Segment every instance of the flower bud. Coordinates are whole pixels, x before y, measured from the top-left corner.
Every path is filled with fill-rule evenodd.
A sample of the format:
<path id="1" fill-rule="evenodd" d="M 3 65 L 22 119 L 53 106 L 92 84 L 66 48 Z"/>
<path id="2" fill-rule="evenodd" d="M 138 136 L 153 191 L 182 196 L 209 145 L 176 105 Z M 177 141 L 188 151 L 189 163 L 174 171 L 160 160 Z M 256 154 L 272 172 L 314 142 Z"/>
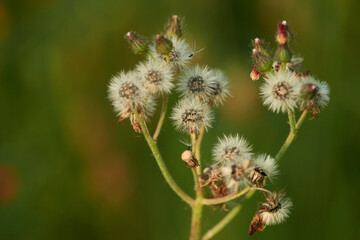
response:
<path id="1" fill-rule="evenodd" d="M 165 33 L 166 37 L 175 37 L 180 38 L 182 35 L 182 30 L 181 25 L 182 21 L 181 20 L 177 15 L 173 15 L 169 21 L 166 27 L 165 28 Z"/>
<path id="2" fill-rule="evenodd" d="M 277 34 L 276 39 L 279 45 L 282 46 L 286 44 L 287 38 L 287 22 L 285 21 L 281 22 L 283 23 L 278 24 L 277 29 Z"/>
<path id="3" fill-rule="evenodd" d="M 277 50 L 275 54 L 276 60 L 280 62 L 284 62 L 286 63 L 291 61 L 292 54 L 288 46 L 286 45 L 280 45 Z"/>
<path id="4" fill-rule="evenodd" d="M 314 98 L 317 94 L 319 89 L 313 84 L 304 84 L 301 89 L 300 92 L 300 97 L 305 100 L 310 100 L 314 99 Z"/>
<path id="5" fill-rule="evenodd" d="M 258 80 L 260 77 L 260 72 L 256 69 L 256 65 L 254 65 L 254 67 L 251 73 L 250 74 L 251 79 L 254 81 Z"/>
<path id="6" fill-rule="evenodd" d="M 165 55 L 169 54 L 173 47 L 173 45 L 171 41 L 165 37 L 161 35 L 156 35 L 156 50 L 158 54 Z"/>
<path id="7" fill-rule="evenodd" d="M 128 32 L 125 37 L 129 42 L 131 46 L 131 48 L 134 54 L 143 54 L 147 52 L 148 50 L 148 46 L 149 44 L 147 39 L 141 36 L 137 35 L 133 32 Z"/>
<path id="8" fill-rule="evenodd" d="M 258 50 L 254 49 L 252 50 L 252 54 L 256 67 L 257 65 L 257 69 L 261 72 L 267 72 L 271 70 L 272 68 L 272 60 L 259 52 Z"/>
<path id="9" fill-rule="evenodd" d="M 266 47 L 262 41 L 258 38 L 255 38 L 253 42 L 254 48 L 261 54 L 267 57 L 270 57 L 270 52 Z"/>

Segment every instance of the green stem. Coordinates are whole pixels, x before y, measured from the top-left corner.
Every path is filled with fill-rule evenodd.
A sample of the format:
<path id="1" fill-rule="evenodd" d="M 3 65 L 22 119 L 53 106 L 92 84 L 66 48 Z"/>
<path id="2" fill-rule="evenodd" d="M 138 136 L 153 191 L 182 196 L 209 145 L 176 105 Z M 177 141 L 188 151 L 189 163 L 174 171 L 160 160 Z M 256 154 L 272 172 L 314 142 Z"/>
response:
<path id="1" fill-rule="evenodd" d="M 196 198 L 194 205 L 192 207 L 192 218 L 191 223 L 190 240 L 197 240 L 200 238 L 201 228 L 201 223 L 203 207 L 203 202 L 202 204 L 203 196 L 203 190 L 200 185 L 199 180 L 199 172 L 201 172 L 201 167 L 199 166 L 197 167 L 192 169 L 195 184 Z M 198 143 L 195 134 L 191 134 L 192 147 L 192 151 L 199 162 L 200 162 L 200 157 L 199 153 L 200 147 L 198 147 Z"/>
<path id="2" fill-rule="evenodd" d="M 296 131 L 296 125 L 295 127 L 296 123 L 295 114 L 294 110 L 293 110 L 289 108 L 287 109 L 288 113 L 288 116 L 290 128 L 291 131 L 294 132 Z"/>
<path id="3" fill-rule="evenodd" d="M 203 236 L 202 240 L 207 240 L 212 238 L 234 219 L 237 214 L 242 210 L 243 206 L 243 204 L 240 204 L 232 209 L 225 217 L 212 228 L 206 232 L 207 233 Z M 251 190 L 253 191 L 248 192 L 243 200 L 243 202 L 248 199 L 252 197 L 255 194 L 256 190 Z"/>
<path id="4" fill-rule="evenodd" d="M 214 198 L 206 199 L 206 198 L 202 200 L 202 203 L 205 205 L 216 205 L 224 203 L 235 199 L 245 194 L 251 190 L 251 187 L 246 187 L 246 188 L 241 191 L 242 192 L 227 195 L 227 196 L 220 198 Z"/>
<path id="5" fill-rule="evenodd" d="M 294 130 L 291 130 L 287 138 L 279 151 L 275 157 L 275 158 L 278 162 L 283 156 L 295 138 L 298 130 L 301 126 L 308 112 L 307 110 L 304 110 L 301 116 L 298 121 L 295 125 Z"/>
<path id="6" fill-rule="evenodd" d="M 168 95 L 164 95 L 163 97 L 163 101 L 162 108 L 159 119 L 155 132 L 153 136 L 153 140 L 156 141 L 160 133 L 162 126 L 163 125 L 166 113 L 168 104 Z"/>
<path id="7" fill-rule="evenodd" d="M 153 56 L 148 50 L 146 53 L 155 63 L 156 61 L 156 60 Z"/>
<path id="8" fill-rule="evenodd" d="M 135 109 L 132 109 L 132 110 L 142 129 L 143 134 L 151 150 L 164 177 L 166 181 L 175 193 L 184 201 L 191 206 L 193 206 L 195 201 L 182 190 L 176 183 L 173 179 L 168 170 L 163 160 L 156 143 L 152 138 L 150 135 L 148 130 L 146 124 Z"/>
<path id="9" fill-rule="evenodd" d="M 200 160 L 201 156 L 201 152 L 200 152 L 202 140 L 204 135 L 205 126 L 206 125 L 202 124 L 198 137 L 196 144 L 195 155 L 196 153 L 196 158 L 198 159 L 199 163 L 200 164 L 201 164 Z"/>

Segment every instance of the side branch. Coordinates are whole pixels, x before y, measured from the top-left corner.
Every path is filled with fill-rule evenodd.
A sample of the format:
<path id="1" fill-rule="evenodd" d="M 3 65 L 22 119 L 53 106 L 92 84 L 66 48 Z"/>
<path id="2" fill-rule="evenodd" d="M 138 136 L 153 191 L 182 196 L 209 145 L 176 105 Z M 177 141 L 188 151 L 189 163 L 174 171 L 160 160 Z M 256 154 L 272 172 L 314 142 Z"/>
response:
<path id="1" fill-rule="evenodd" d="M 184 201 L 191 206 L 194 204 L 194 200 L 183 191 L 176 183 L 173 179 L 168 170 L 164 162 L 157 146 L 156 142 L 154 142 L 150 135 L 148 130 L 146 124 L 135 109 L 132 109 L 134 114 L 140 125 L 143 131 L 143 134 L 151 150 L 164 177 L 166 181 L 175 193 Z"/>
<path id="2" fill-rule="evenodd" d="M 243 195 L 244 195 L 252 189 L 251 187 L 246 187 L 246 188 L 241 191 L 242 192 L 227 195 L 227 196 L 220 198 L 215 198 L 211 199 L 205 198 L 202 200 L 202 203 L 205 205 L 215 205 L 224 203 L 235 199 Z"/>
<path id="3" fill-rule="evenodd" d="M 153 140 L 156 141 L 160 133 L 162 126 L 163 125 L 166 113 L 168 104 L 168 95 L 164 95 L 163 98 L 163 102 L 161 111 L 159 119 L 155 132 L 153 136 Z"/>

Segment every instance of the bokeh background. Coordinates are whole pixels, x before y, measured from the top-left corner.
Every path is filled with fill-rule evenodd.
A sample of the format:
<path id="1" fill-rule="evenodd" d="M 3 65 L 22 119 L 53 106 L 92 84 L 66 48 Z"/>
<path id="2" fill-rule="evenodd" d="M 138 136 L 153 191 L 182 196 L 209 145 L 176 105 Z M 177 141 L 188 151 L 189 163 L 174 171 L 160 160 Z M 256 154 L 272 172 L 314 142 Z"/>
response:
<path id="1" fill-rule="evenodd" d="M 260 37 L 273 43 L 277 23 L 286 19 L 296 34 L 296 41 L 293 45 L 294 51 L 304 57 L 304 68 L 320 79 L 328 81 L 331 87 L 331 103 L 318 119 L 305 122 L 296 140 L 280 164 L 281 174 L 273 187 L 284 188 L 293 199 L 294 208 L 288 221 L 251 237 L 257 239 L 359 239 L 360 189 L 359 185 L 360 161 L 359 52 L 360 33 L 359 0 L 328 1 L 294 0 L 215 1 L 211 0 L 154 1 L 70 0 L 6 0 L 0 3 L 0 239 L 183 239 L 187 239 L 189 231 L 190 210 L 167 186 L 142 137 L 134 133 L 128 121 L 119 124 L 107 98 L 107 85 L 111 76 L 122 69 L 130 70 L 143 58 L 132 54 L 124 37 L 127 31 L 134 30 L 150 38 L 162 31 L 165 23 L 172 13 L 186 17 L 185 38 L 199 48 L 206 47 L 204 51 L 194 58 L 193 62 L 223 69 L 231 80 L 232 97 L 216 113 L 216 122 L 205 136 L 203 151 L 204 162 L 211 163 L 211 149 L 219 135 L 233 133 L 244 134 L 253 145 L 256 152 L 276 154 L 288 132 L 285 116 L 271 113 L 262 105 L 258 95 L 259 82 L 251 82 L 250 39 Z M 179 155 L 186 147 L 178 141 L 182 138 L 167 121 L 160 136 L 159 144 L 167 165 L 177 182 L 188 192 L 192 192 L 192 175 L 179 159 Z M 260 197 L 247 202 L 244 210 L 215 239 L 248 239 L 247 230 Z M 225 213 L 206 208 L 203 229 L 209 229 Z M 171 107 L 176 101 L 176 95 L 170 98 Z M 153 130 L 158 113 L 150 125 Z"/>

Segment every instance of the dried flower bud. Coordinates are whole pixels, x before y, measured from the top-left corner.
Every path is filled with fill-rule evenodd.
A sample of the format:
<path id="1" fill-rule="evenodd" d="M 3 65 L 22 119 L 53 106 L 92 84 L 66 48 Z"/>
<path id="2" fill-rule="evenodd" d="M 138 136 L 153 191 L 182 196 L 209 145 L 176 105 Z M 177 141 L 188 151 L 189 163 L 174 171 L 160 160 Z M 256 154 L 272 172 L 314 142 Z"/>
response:
<path id="1" fill-rule="evenodd" d="M 149 44 L 147 39 L 132 32 L 128 32 L 126 35 L 126 37 L 128 40 L 131 46 L 131 48 L 134 54 L 143 54 L 147 52 L 149 48 L 148 49 L 148 44 Z"/>
<path id="2" fill-rule="evenodd" d="M 250 78 L 254 81 L 258 80 L 260 77 L 261 76 L 259 71 L 256 69 L 256 65 L 254 65 L 253 69 L 250 74 Z"/>
<path id="3" fill-rule="evenodd" d="M 252 220 L 248 231 L 248 235 L 250 236 L 256 233 L 264 230 L 266 226 L 264 224 L 261 217 L 256 213 Z"/>
<path id="4" fill-rule="evenodd" d="M 169 21 L 166 27 L 165 28 L 165 35 L 170 38 L 173 37 L 175 37 L 180 38 L 182 35 L 182 29 L 181 27 L 182 23 L 182 19 L 180 19 L 177 15 L 173 15 Z"/>
<path id="5" fill-rule="evenodd" d="M 156 40 L 155 38 L 156 46 L 156 50 L 158 54 L 164 55 L 168 55 L 172 49 L 173 47 L 173 45 L 171 41 L 165 37 L 161 35 L 156 35 Z"/>
<path id="6" fill-rule="evenodd" d="M 198 161 L 190 150 L 187 150 L 182 153 L 181 158 L 185 163 L 187 167 L 192 168 L 193 168 L 197 166 L 201 166 L 200 165 Z"/>

